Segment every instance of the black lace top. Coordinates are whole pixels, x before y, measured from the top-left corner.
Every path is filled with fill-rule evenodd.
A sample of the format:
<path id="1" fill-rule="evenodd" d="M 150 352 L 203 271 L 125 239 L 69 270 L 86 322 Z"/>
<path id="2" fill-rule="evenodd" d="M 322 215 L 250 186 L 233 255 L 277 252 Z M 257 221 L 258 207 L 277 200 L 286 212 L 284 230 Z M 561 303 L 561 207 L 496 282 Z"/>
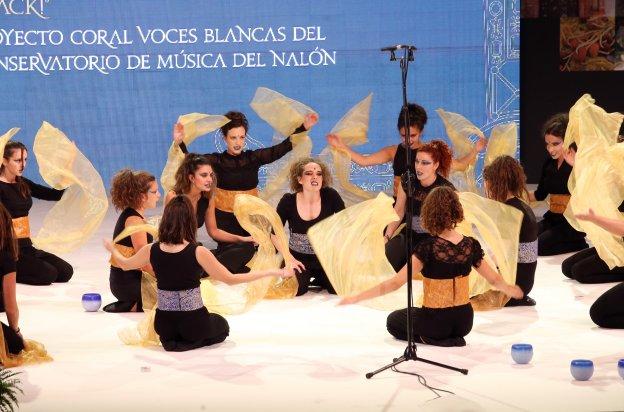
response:
<path id="1" fill-rule="evenodd" d="M 419 242 L 414 248 L 413 254 L 423 263 L 422 275 L 427 278 L 434 279 L 452 279 L 458 276 L 467 276 L 470 272 L 472 267 L 476 268 L 480 266 L 484 255 L 483 249 L 477 240 L 471 237 L 464 237 L 457 245 L 447 240 L 436 236 Z"/>

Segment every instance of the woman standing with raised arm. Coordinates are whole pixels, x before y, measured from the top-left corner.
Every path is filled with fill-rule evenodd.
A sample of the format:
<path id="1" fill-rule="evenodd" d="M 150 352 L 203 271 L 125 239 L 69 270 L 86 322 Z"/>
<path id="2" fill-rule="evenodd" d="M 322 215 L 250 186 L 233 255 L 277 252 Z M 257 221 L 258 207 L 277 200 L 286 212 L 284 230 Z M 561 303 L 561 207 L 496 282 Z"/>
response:
<path id="1" fill-rule="evenodd" d="M 293 270 L 283 269 L 267 270 L 234 275 L 221 264 L 210 251 L 196 242 L 197 224 L 193 207 L 187 196 L 176 196 L 166 205 L 159 227 L 159 241 L 145 246 L 136 254 L 129 258 L 124 257 L 109 241 L 105 241 L 105 246 L 125 270 L 131 270 L 151 264 L 154 269 L 157 285 L 157 306 L 154 325 L 165 351 L 185 351 L 222 342 L 229 335 L 229 326 L 226 320 L 220 315 L 208 312 L 203 303 L 200 291 L 200 278 L 203 271 L 208 272 L 211 278 L 229 284 L 243 283 L 270 276 L 278 276 L 289 277 L 294 275 Z"/>
<path id="2" fill-rule="evenodd" d="M 219 243 L 214 255 L 233 273 L 239 273 L 248 270 L 245 266 L 255 252 L 253 240 L 245 230 L 241 227 L 233 213 L 234 198 L 238 194 L 245 194 L 258 195 L 258 173 L 261 166 L 274 162 L 293 149 L 292 143 L 289 137 L 279 144 L 267 148 L 252 150 L 244 150 L 247 134 L 249 127 L 247 119 L 243 113 L 231 111 L 224 115 L 231 120 L 220 128 L 226 145 L 226 151 L 222 153 L 210 153 L 205 155 L 211 163 L 218 178 L 213 200 L 210 204 L 207 223 L 209 235 Z M 174 140 L 179 144 L 182 151 L 187 152 L 186 148 L 183 142 L 184 130 L 183 125 L 179 123 L 174 126 Z M 309 130 L 318 120 L 316 114 L 306 116 L 304 123 L 294 133 Z"/>

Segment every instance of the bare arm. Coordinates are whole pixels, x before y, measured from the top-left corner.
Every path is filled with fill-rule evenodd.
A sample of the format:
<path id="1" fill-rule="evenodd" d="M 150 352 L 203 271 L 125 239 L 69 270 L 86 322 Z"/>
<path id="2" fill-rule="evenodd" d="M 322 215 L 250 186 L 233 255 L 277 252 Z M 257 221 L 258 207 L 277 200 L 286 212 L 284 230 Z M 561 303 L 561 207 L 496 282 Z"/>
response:
<path id="1" fill-rule="evenodd" d="M 208 208 L 205 220 L 208 233 L 211 238 L 219 242 L 232 243 L 253 242 L 253 238 L 250 236 L 246 237 L 238 236 L 218 228 L 216 220 L 215 206 L 214 201 L 211 200 Z"/>
<path id="2" fill-rule="evenodd" d="M 2 281 L 2 290 L 3 298 L 7 319 L 10 327 L 16 332 L 19 328 L 19 311 L 16 299 L 16 272 L 11 272 L 4 275 Z"/>
<path id="3" fill-rule="evenodd" d="M 265 277 L 275 276 L 290 277 L 294 275 L 293 271 L 287 268 L 281 269 L 272 269 L 239 274 L 232 274 L 226 267 L 222 265 L 210 251 L 202 246 L 196 247 L 196 256 L 199 263 L 202 267 L 210 276 L 210 277 L 227 284 L 231 285 L 249 282 Z"/>
<path id="4" fill-rule="evenodd" d="M 403 219 L 405 212 L 405 208 L 407 197 L 401 185 L 398 185 L 397 197 L 394 208 L 395 211 L 399 217 L 399 220 L 390 223 L 386 228 L 384 236 L 386 240 L 390 239 L 400 224 Z"/>
<path id="5" fill-rule="evenodd" d="M 149 264 L 150 260 L 150 253 L 152 244 L 148 244 L 144 246 L 136 253 L 132 256 L 128 258 L 124 257 L 114 246 L 111 240 L 105 239 L 103 242 L 105 247 L 113 256 L 115 260 L 123 270 L 133 270 L 138 269 L 144 267 Z"/>
<path id="6" fill-rule="evenodd" d="M 371 166 L 386 163 L 393 160 L 395 154 L 397 149 L 397 145 L 391 146 L 387 146 L 376 152 L 367 156 L 361 154 L 355 151 L 349 146 L 343 143 L 339 136 L 330 134 L 326 136 L 329 145 L 339 150 L 347 152 L 350 156 L 353 162 L 361 166 Z"/>
<path id="7" fill-rule="evenodd" d="M 138 232 L 130 235 L 132 246 L 136 254 L 143 247 L 148 244 L 147 237 L 147 233 L 143 232 Z M 140 225 L 145 223 L 143 219 L 142 219 L 137 216 L 131 216 L 126 219 L 125 227 L 136 225 Z M 153 275 L 154 274 L 153 269 L 148 261 L 146 265 L 140 269 Z"/>
<path id="8" fill-rule="evenodd" d="M 405 265 L 395 276 L 371 288 L 353 296 L 344 297 L 338 304 L 341 305 L 351 304 L 381 296 L 396 290 L 406 283 L 407 279 L 407 265 Z M 422 263 L 416 256 L 412 255 L 412 263 L 413 273 L 419 273 L 423 267 Z"/>
<path id="9" fill-rule="evenodd" d="M 523 293 L 521 289 L 516 285 L 510 285 L 507 283 L 505 281 L 499 273 L 493 270 L 485 260 L 483 260 L 480 266 L 476 268 L 477 272 L 487 280 L 490 284 L 503 293 L 508 296 L 516 299 L 520 299 L 523 297 Z"/>
<path id="10" fill-rule="evenodd" d="M 598 215 L 590 208 L 587 213 L 575 214 L 575 217 L 580 220 L 587 221 L 591 222 L 615 235 L 620 236 L 624 236 L 624 222 L 616 219 L 613 219 Z"/>

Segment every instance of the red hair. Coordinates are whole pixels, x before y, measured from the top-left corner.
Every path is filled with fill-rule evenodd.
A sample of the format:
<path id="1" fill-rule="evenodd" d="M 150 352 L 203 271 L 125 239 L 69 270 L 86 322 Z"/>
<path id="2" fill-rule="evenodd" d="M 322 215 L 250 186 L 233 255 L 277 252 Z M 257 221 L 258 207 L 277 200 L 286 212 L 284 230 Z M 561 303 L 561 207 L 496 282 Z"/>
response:
<path id="1" fill-rule="evenodd" d="M 448 178 L 450 172 L 452 160 L 452 151 L 444 141 L 440 140 L 433 140 L 418 148 L 418 152 L 424 152 L 430 154 L 433 161 L 439 164 L 437 171 L 437 173 L 446 178 Z"/>

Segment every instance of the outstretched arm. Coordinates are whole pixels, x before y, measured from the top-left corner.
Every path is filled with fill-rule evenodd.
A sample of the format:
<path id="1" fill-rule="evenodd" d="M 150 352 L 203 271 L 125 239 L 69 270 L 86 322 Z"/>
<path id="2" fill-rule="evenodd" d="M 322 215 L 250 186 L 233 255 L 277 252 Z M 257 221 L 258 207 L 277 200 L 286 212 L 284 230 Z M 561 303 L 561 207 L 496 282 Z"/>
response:
<path id="1" fill-rule="evenodd" d="M 499 273 L 493 270 L 485 260 L 482 260 L 480 265 L 476 268 L 477 272 L 487 280 L 490 284 L 503 293 L 511 298 L 520 299 L 523 297 L 523 293 L 521 289 L 516 285 L 511 285 L 505 282 L 505 281 Z"/>
<path id="2" fill-rule="evenodd" d="M 371 166 L 386 163 L 392 161 L 397 149 L 397 145 L 387 146 L 372 154 L 365 156 L 355 151 L 349 146 L 343 143 L 339 136 L 330 133 L 326 138 L 330 146 L 338 150 L 346 152 L 350 155 L 352 161 L 361 166 Z"/>
<path id="3" fill-rule="evenodd" d="M 113 256 L 115 260 L 124 271 L 142 268 L 150 263 L 151 243 L 144 246 L 135 254 L 128 258 L 124 257 L 114 246 L 112 240 L 105 239 L 103 242 L 105 247 Z"/>
<path id="4" fill-rule="evenodd" d="M 474 162 L 478 153 L 485 149 L 487 145 L 487 140 L 485 136 L 481 135 L 469 153 L 461 158 L 453 159 L 451 167 L 452 170 L 464 171 L 470 164 Z"/>
<path id="5" fill-rule="evenodd" d="M 211 200 L 205 217 L 206 226 L 209 236 L 216 241 L 220 242 L 229 243 L 235 243 L 254 242 L 253 237 L 249 236 L 245 237 L 233 234 L 218 228 L 216 220 L 216 209 L 215 204 L 213 200 Z"/>
<path id="6" fill-rule="evenodd" d="M 278 269 L 272 269 L 239 274 L 232 274 L 226 267 L 222 265 L 210 251 L 202 246 L 196 248 L 196 257 L 199 263 L 210 277 L 227 284 L 231 285 L 249 282 L 265 277 L 273 276 L 288 277 L 294 276 L 294 271 L 288 268 Z"/>
<path id="7" fill-rule="evenodd" d="M 618 236 L 624 236 L 624 221 L 609 218 L 595 214 L 595 213 L 591 207 L 586 213 L 575 214 L 575 217 L 579 220 L 587 221 L 591 222 L 604 229 Z"/>

